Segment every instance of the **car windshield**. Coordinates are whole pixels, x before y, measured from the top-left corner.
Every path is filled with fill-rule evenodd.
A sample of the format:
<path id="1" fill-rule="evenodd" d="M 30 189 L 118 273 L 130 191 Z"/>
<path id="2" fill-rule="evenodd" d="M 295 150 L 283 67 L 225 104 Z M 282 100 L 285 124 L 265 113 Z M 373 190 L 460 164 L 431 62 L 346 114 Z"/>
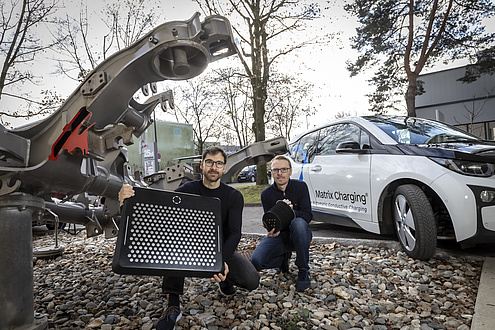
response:
<path id="1" fill-rule="evenodd" d="M 426 144 L 452 142 L 470 142 L 479 141 L 479 138 L 458 128 L 438 122 L 414 117 L 397 117 L 375 116 L 364 116 L 365 119 L 374 124 L 399 143 L 404 144 Z"/>

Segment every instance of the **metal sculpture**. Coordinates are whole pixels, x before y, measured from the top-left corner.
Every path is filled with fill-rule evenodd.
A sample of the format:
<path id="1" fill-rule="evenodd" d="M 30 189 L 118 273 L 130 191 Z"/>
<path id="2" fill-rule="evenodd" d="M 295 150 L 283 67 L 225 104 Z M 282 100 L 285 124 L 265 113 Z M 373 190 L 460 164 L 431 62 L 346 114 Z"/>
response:
<path id="1" fill-rule="evenodd" d="M 111 220 L 120 212 L 117 194 L 122 184 L 130 179 L 125 172 L 127 157 L 124 146 L 133 143 L 133 135 L 139 137 L 152 122 L 152 112 L 157 105 L 170 101 L 170 93 L 165 93 L 145 104 L 138 103 L 132 96 L 143 86 L 165 80 L 183 80 L 192 78 L 202 73 L 209 63 L 236 54 L 230 25 L 226 17 L 212 16 L 200 21 L 198 13 L 189 20 L 163 23 L 129 47 L 116 53 L 98 66 L 55 113 L 43 120 L 14 130 L 9 130 L 0 125 L 0 265 L 4 267 L 0 275 L 0 329 L 41 328 L 46 321 L 34 319 L 31 228 L 32 218 L 43 217 L 47 203 L 54 213 L 63 213 L 63 207 L 50 202 L 49 197 L 56 193 L 72 196 L 83 193 L 100 196 L 104 199 L 101 216 L 88 217 L 85 210 L 79 210 L 82 218 L 93 224 L 95 231 L 105 231 L 110 237 L 116 233 L 116 222 Z"/>
<path id="2" fill-rule="evenodd" d="M 164 109 L 167 103 L 173 108 L 172 94 L 168 91 L 151 96 L 143 105 L 132 97 L 141 88 L 145 95 L 149 94 L 148 86 L 156 93 L 156 82 L 166 80 L 183 80 L 192 78 L 202 73 L 208 64 L 236 53 L 230 25 L 226 18 L 219 16 L 209 16 L 202 23 L 196 13 L 190 20 L 163 23 L 129 47 L 116 53 L 97 67 L 55 113 L 43 120 L 10 130 L 0 125 L 0 266 L 4 267 L 0 275 L 0 329 L 43 329 L 47 324 L 46 318 L 35 318 L 33 305 L 32 234 L 31 228 L 33 221 L 44 223 L 47 219 L 85 225 L 88 237 L 103 234 L 108 238 L 117 236 L 120 216 L 117 195 L 123 183 L 171 191 L 183 182 L 195 178 L 195 173 L 185 164 L 178 164 L 149 176 L 143 181 L 136 181 L 128 174 L 126 145 L 133 144 L 133 136 L 138 137 L 151 125 L 154 110 L 159 104 Z M 230 156 L 224 179 L 228 179 L 239 169 L 247 165 L 265 163 L 278 154 L 287 153 L 288 147 L 284 138 L 276 138 L 251 145 Z M 95 205 L 87 200 L 87 195 L 98 196 L 102 202 Z M 55 194 L 68 196 L 68 200 L 63 202 L 52 198 Z M 78 196 L 74 201 L 69 199 Z"/>

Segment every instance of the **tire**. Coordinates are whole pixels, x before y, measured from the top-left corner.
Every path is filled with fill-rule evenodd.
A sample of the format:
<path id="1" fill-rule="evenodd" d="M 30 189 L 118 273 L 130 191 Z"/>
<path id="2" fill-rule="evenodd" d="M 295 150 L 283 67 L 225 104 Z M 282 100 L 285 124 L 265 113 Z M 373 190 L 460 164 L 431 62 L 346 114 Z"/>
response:
<path id="1" fill-rule="evenodd" d="M 422 260 L 427 260 L 435 254 L 437 243 L 437 229 L 434 214 L 431 205 L 424 192 L 418 186 L 411 184 L 407 184 L 398 187 L 395 192 L 393 200 L 392 213 L 395 231 L 402 247 L 407 254 L 412 258 Z"/>
<path id="2" fill-rule="evenodd" d="M 256 177 L 253 175 L 250 180 L 252 182 L 256 182 Z"/>

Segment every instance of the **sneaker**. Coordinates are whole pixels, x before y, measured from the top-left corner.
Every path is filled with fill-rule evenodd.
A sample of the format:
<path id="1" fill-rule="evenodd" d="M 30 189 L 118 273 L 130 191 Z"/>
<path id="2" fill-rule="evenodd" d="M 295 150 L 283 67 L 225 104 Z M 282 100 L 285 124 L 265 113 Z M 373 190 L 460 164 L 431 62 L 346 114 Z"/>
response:
<path id="1" fill-rule="evenodd" d="M 159 330 L 173 330 L 175 326 L 176 322 L 180 320 L 182 316 L 182 314 L 179 306 L 169 306 L 164 312 L 162 316 L 158 321 L 156 325 L 156 329 Z"/>
<path id="2" fill-rule="evenodd" d="M 296 290 L 300 292 L 304 291 L 310 287 L 311 283 L 309 272 L 308 270 L 299 270 L 298 275 L 298 279 L 296 285 Z"/>
<path id="3" fill-rule="evenodd" d="M 282 274 L 284 274 L 288 272 L 289 270 L 289 261 L 291 254 L 291 250 L 290 252 L 286 252 L 282 261 L 281 267 L 277 268 L 276 274 L 284 273 Z"/>
<path id="4" fill-rule="evenodd" d="M 237 290 L 234 285 L 228 285 L 224 282 L 217 282 L 217 284 L 219 288 L 220 293 L 224 296 L 229 296 L 235 294 Z"/>

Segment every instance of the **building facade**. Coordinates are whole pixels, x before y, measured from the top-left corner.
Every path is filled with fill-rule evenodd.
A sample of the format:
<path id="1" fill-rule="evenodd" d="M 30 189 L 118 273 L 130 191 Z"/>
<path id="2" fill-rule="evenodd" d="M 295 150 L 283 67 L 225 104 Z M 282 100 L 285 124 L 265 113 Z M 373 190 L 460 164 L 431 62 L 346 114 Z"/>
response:
<path id="1" fill-rule="evenodd" d="M 129 164 L 131 168 L 132 174 L 138 171 L 143 175 L 147 175 L 164 169 L 169 165 L 177 163 L 177 158 L 195 156 L 193 126 L 189 124 L 160 121 L 156 121 L 156 137 L 155 134 L 155 124 L 151 125 L 142 136 L 138 139 L 134 137 L 134 144 L 127 147 L 129 156 Z M 156 144 L 156 163 L 155 160 L 154 145 Z"/>
<path id="2" fill-rule="evenodd" d="M 416 116 L 423 118 L 433 119 L 459 127 L 484 139 L 491 140 L 495 140 L 495 75 L 484 75 L 474 82 L 470 83 L 464 83 L 457 80 L 465 75 L 466 66 L 456 68 L 420 75 L 418 80 L 423 82 L 425 93 L 421 95 L 416 96 Z"/>

